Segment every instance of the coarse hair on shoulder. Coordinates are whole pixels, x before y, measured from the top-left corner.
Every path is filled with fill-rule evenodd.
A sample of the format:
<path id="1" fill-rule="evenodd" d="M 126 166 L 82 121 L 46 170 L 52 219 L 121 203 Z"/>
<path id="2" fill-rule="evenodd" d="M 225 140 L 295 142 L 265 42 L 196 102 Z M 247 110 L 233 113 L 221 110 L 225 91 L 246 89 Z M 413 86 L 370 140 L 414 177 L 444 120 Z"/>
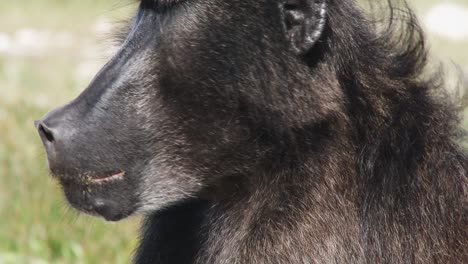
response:
<path id="1" fill-rule="evenodd" d="M 413 112 L 412 119 L 419 115 L 430 116 L 435 125 L 434 129 L 440 129 L 436 134 L 450 134 L 455 139 L 460 139 L 462 133 L 460 127 L 460 115 L 464 99 L 458 94 L 454 95 L 452 91 L 461 91 L 463 87 L 462 82 L 457 82 L 456 87 L 447 88 L 448 84 L 446 80 L 444 66 L 430 59 L 425 34 L 414 12 L 406 0 L 364 1 L 358 1 L 360 5 L 356 5 L 356 1 L 343 1 L 329 0 L 330 12 L 324 40 L 319 44 L 322 50 L 328 50 L 328 54 L 333 54 L 333 63 L 339 81 L 346 95 L 351 115 L 356 116 L 361 129 L 382 129 L 389 126 L 402 116 L 405 111 Z M 312 64 L 318 54 L 310 54 L 310 60 Z"/>

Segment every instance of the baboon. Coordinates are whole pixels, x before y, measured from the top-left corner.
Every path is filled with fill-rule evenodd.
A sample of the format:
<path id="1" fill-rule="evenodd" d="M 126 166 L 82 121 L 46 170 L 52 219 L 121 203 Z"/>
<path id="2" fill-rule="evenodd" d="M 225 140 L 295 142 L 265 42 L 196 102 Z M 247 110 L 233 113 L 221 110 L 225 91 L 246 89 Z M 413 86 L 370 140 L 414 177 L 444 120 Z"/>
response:
<path id="1" fill-rule="evenodd" d="M 444 88 L 443 75 L 429 69 L 424 37 L 412 12 L 405 5 L 381 4 L 390 10 L 384 23 L 351 0 L 141 0 L 137 13 L 131 21 L 120 49 L 79 97 L 45 115 L 36 125 L 45 147 L 51 172 L 60 183 L 70 204 L 79 210 L 115 221 L 140 213 L 146 215 L 141 234 L 141 242 L 134 256 L 134 263 L 260 264 L 361 263 L 468 263 L 467 177 L 468 157 L 461 143 L 465 135 L 460 126 L 460 107 Z"/>

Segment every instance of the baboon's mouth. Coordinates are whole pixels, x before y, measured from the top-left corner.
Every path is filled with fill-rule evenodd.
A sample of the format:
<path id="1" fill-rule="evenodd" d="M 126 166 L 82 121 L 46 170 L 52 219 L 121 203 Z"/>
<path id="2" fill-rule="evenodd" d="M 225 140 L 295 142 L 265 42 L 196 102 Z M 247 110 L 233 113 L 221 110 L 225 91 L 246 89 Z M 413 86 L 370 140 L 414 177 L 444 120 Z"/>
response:
<path id="1" fill-rule="evenodd" d="M 135 193 L 130 189 L 131 183 L 125 182 L 126 176 L 131 174 L 121 170 L 95 170 L 72 175 L 67 178 L 60 178 L 60 183 L 64 193 L 70 205 L 74 208 L 91 215 L 98 215 L 103 217 L 109 221 L 118 221 L 130 215 L 136 210 L 135 198 Z"/>
<path id="2" fill-rule="evenodd" d="M 96 172 L 86 174 L 86 180 L 87 180 L 92 183 L 101 183 L 124 179 L 125 173 L 125 172 L 121 170 L 113 170 L 111 171 L 104 172 L 100 173 L 96 173 Z"/>

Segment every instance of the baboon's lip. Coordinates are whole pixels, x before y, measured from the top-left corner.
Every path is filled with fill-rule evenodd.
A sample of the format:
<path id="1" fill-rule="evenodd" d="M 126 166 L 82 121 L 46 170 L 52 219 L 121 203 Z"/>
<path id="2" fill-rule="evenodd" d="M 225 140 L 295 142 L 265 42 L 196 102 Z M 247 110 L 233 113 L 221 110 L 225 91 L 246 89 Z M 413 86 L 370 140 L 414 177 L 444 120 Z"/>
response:
<path id="1" fill-rule="evenodd" d="M 101 173 L 92 173 L 88 174 L 88 180 L 93 183 L 102 183 L 117 180 L 123 179 L 125 172 L 121 170 L 111 170 L 113 171 L 109 171 Z"/>

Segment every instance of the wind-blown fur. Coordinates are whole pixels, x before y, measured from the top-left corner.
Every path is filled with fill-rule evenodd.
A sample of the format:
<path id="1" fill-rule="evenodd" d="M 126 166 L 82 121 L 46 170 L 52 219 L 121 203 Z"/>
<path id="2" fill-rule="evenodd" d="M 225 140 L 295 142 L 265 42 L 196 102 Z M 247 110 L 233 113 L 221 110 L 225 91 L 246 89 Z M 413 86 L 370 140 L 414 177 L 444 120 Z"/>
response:
<path id="1" fill-rule="evenodd" d="M 177 206 L 148 218 L 143 230 L 142 244 L 136 256 L 136 263 L 150 263 L 158 259 L 163 263 L 461 263 L 468 261 L 467 175 L 468 163 L 466 153 L 458 144 L 462 136 L 459 126 L 459 113 L 443 87 L 440 74 L 424 75 L 424 70 L 427 65 L 427 54 L 423 35 L 412 12 L 406 8 L 399 12 L 392 5 L 388 27 L 379 30 L 377 24 L 364 16 L 353 1 L 329 1 L 329 12 L 324 34 L 317 46 L 306 58 L 310 70 L 302 73 L 311 75 L 320 86 L 321 100 L 314 106 L 301 102 L 302 97 L 307 97 L 308 89 L 298 87 L 295 94 L 282 95 L 281 79 L 272 81 L 280 87 L 262 101 L 255 92 L 245 91 L 245 107 L 261 107 L 244 115 L 245 121 L 255 131 L 257 148 L 265 150 L 257 163 L 243 179 L 234 182 L 229 195 L 220 199 L 202 199 Z M 318 113 L 320 122 L 309 122 L 309 108 Z M 260 75 L 251 76 L 258 82 L 265 82 Z"/>

